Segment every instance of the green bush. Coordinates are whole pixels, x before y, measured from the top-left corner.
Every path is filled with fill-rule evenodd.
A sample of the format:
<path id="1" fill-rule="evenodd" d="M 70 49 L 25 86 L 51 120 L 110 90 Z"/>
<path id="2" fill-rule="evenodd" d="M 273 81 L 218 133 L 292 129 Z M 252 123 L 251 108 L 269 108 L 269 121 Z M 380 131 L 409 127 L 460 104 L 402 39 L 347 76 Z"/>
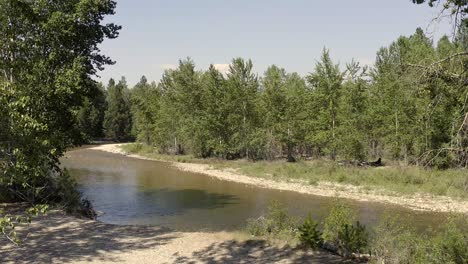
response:
<path id="1" fill-rule="evenodd" d="M 261 217 L 253 219 L 248 219 L 247 222 L 246 230 L 250 235 L 255 236 L 264 236 L 268 235 L 268 227 L 267 220 L 265 217 L 261 216 Z"/>
<path id="2" fill-rule="evenodd" d="M 131 144 L 127 144 L 122 146 L 121 148 L 125 151 L 129 152 L 130 153 L 140 153 L 143 149 L 144 145 L 140 143 L 133 143 Z"/>
<path id="3" fill-rule="evenodd" d="M 432 240 L 431 247 L 432 256 L 430 261 L 433 263 L 444 263 L 463 264 L 468 263 L 468 218 L 464 217 L 451 217 L 443 226 L 442 228 Z"/>
<path id="4" fill-rule="evenodd" d="M 298 228 L 299 232 L 299 239 L 302 244 L 309 247 L 313 249 L 316 249 L 320 247 L 323 243 L 322 234 L 318 229 L 318 222 L 314 221 L 311 216 L 310 213 L 309 215 L 301 226 Z"/>
<path id="5" fill-rule="evenodd" d="M 323 236 L 324 240 L 336 245 L 340 244 L 339 243 L 339 232 L 347 225 L 352 226 L 354 221 L 357 217 L 351 208 L 347 205 L 342 202 L 338 201 L 332 208 L 329 214 L 324 221 L 324 225 Z"/>
<path id="6" fill-rule="evenodd" d="M 286 240 L 293 238 L 298 238 L 302 245 L 315 249 L 322 247 L 338 252 L 341 256 L 348 256 L 352 253 L 363 253 L 369 249 L 371 263 L 402 264 L 422 263 L 435 264 L 441 263 L 458 264 L 468 263 L 468 219 L 465 215 L 449 217 L 448 221 L 439 229 L 425 232 L 416 232 L 397 216 L 385 214 L 370 235 L 365 226 L 358 221 L 353 224 L 356 216 L 350 207 L 340 202 L 336 203 L 324 221 L 323 235 L 318 228 L 319 223 L 312 219 L 310 214 L 298 228 L 296 220 L 288 215 L 283 205 L 277 202 L 273 202 L 269 205 L 267 214 L 256 219 L 249 219 L 247 225 L 247 230 L 251 235 Z"/>
<path id="7" fill-rule="evenodd" d="M 82 198 L 82 195 L 80 191 L 78 191 L 78 186 L 75 179 L 71 176 L 67 170 L 65 169 L 55 176 L 51 177 L 50 192 L 54 194 L 49 197 L 50 202 L 55 205 L 63 208 L 67 213 L 74 214 L 87 217 L 93 220 L 96 216 L 96 213 L 92 206 L 91 202 L 89 200 Z"/>
<path id="8" fill-rule="evenodd" d="M 363 225 L 357 220 L 356 225 L 352 225 L 346 224 L 339 229 L 338 234 L 338 247 L 347 255 L 351 253 L 362 253 L 367 246 L 368 240 L 368 233 L 364 225 Z"/>
<path id="9" fill-rule="evenodd" d="M 376 228 L 371 243 L 372 263 L 390 263 L 388 264 L 411 263 L 437 264 L 439 263 L 462 264 L 468 263 L 468 221 L 465 216 L 459 217 L 451 218 L 438 230 L 422 233 L 417 233 L 406 225 L 402 225 L 398 216 L 385 216 Z"/>
<path id="10" fill-rule="evenodd" d="M 391 264 L 408 263 L 414 263 L 415 257 L 418 251 L 418 247 L 422 244 L 423 239 L 415 235 L 414 231 L 407 226 L 402 224 L 398 216 L 385 215 L 374 229 L 374 233 L 371 242 L 372 263 L 386 263 Z"/>
<path id="11" fill-rule="evenodd" d="M 247 232 L 254 236 L 271 236 L 277 238 L 282 238 L 287 239 L 295 237 L 297 233 L 297 221 L 292 217 L 288 215 L 286 209 L 280 202 L 274 201 L 269 204 L 267 214 L 256 219 L 251 219 L 247 220 Z"/>

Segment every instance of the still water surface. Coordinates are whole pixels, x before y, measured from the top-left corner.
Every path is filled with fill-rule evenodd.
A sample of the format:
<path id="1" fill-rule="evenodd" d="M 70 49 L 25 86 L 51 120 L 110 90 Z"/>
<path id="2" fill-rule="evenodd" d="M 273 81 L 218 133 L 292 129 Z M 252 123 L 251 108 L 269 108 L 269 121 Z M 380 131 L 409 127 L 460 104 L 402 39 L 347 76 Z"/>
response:
<path id="1" fill-rule="evenodd" d="M 78 181 L 84 196 L 91 200 L 96 210 L 104 213 L 97 219 L 104 222 L 116 224 L 161 225 L 184 231 L 199 230 L 214 231 L 239 229 L 245 226 L 246 219 L 262 215 L 266 210 L 270 201 L 275 200 L 285 204 L 290 214 L 301 217 L 306 216 L 310 211 L 315 219 L 319 220 L 328 214 L 336 199 L 285 191 L 266 189 L 248 185 L 224 181 L 204 175 L 181 171 L 171 167 L 168 163 L 135 159 L 116 154 L 82 148 L 67 153 L 62 163 Z M 403 207 L 371 202 L 359 202 L 347 200 L 357 214 L 361 222 L 369 226 L 375 225 L 384 213 L 399 214 L 410 224 L 419 229 L 424 229 L 430 226 L 435 227 L 443 221 L 447 214 L 412 211 Z"/>

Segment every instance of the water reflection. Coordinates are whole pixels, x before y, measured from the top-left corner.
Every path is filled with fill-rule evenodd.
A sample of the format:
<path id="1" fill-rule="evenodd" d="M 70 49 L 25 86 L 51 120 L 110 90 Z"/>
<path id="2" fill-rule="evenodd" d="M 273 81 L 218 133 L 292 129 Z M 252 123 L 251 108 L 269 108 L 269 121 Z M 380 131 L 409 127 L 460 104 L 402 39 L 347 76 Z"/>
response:
<path id="1" fill-rule="evenodd" d="M 314 218 L 319 220 L 326 216 L 336 200 L 332 198 L 301 194 L 293 192 L 265 189 L 243 184 L 224 181 L 203 175 L 179 171 L 171 167 L 166 163 L 134 159 L 94 150 L 81 149 L 67 153 L 67 157 L 62 162 L 77 179 L 84 196 L 91 200 L 96 209 L 104 213 L 98 220 L 118 224 L 162 225 L 183 230 L 221 230 L 238 229 L 244 226 L 247 218 L 260 216 L 265 212 L 270 201 L 276 200 L 286 205 L 290 214 L 302 217 L 311 212 Z M 370 202 L 360 202 L 348 201 L 356 212 L 361 222 L 370 226 L 375 225 L 384 213 L 401 214 L 410 223 L 417 228 L 440 225 L 446 215 L 438 213 L 412 211 L 401 207 Z"/>

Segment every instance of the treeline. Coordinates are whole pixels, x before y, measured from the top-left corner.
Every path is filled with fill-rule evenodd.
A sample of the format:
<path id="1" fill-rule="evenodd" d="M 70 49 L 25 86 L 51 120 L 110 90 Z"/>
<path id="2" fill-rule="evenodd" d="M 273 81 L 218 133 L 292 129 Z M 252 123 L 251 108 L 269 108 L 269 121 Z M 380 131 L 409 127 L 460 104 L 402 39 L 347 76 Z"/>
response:
<path id="1" fill-rule="evenodd" d="M 112 78 L 106 88 L 101 84 L 96 83 L 92 88 L 92 97 L 85 98 L 83 106 L 79 110 L 77 114 L 77 124 L 85 140 L 102 139 L 106 138 L 116 141 L 126 141 L 134 139 L 131 132 L 132 124 L 130 93 L 125 78 L 123 78 L 116 84 Z"/>
<path id="2" fill-rule="evenodd" d="M 200 157 L 217 157 L 226 159 L 247 158 L 251 160 L 285 158 L 292 161 L 299 157 L 324 157 L 362 160 L 379 157 L 413 163 L 441 167 L 468 166 L 467 78 L 466 73 L 468 62 L 465 55 L 467 51 L 466 30 L 461 30 L 454 41 L 445 36 L 435 44 L 418 28 L 414 34 L 408 37 L 403 36 L 387 47 L 381 48 L 377 53 L 375 65 L 369 68 L 354 61 L 343 67 L 332 61 L 326 48 L 310 74 L 303 77 L 296 73 L 291 73 L 275 65 L 270 66 L 261 77 L 254 73 L 252 61 L 239 58 L 233 59 L 226 74 L 222 74 L 212 64 L 207 71 L 196 70 L 195 64 L 190 58 L 180 61 L 177 69 L 165 71 L 159 84 L 149 83 L 145 77 L 132 89 L 128 89 L 124 79 L 116 85 L 112 79 L 107 89 L 107 110 L 101 111 L 104 135 L 117 140 L 122 140 L 134 137 L 139 141 L 155 147 L 161 153 L 181 154 L 188 153 Z M 98 105 L 105 103 L 101 100 Z"/>

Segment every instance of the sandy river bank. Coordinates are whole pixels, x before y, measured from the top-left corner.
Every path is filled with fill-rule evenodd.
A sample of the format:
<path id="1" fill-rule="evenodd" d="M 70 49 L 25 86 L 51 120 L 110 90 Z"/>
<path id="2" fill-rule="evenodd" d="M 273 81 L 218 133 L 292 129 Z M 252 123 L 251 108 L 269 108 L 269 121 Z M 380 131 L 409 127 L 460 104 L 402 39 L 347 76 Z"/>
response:
<path id="1" fill-rule="evenodd" d="M 468 213 L 468 201 L 458 200 L 448 197 L 422 194 L 416 195 L 399 195 L 397 194 L 387 195 L 381 190 L 370 190 L 355 186 L 328 182 L 320 182 L 316 185 L 312 185 L 302 182 L 296 181 L 282 182 L 265 179 L 246 176 L 238 173 L 232 169 L 223 169 L 225 170 L 213 169 L 209 164 L 184 163 L 172 162 L 173 166 L 181 170 L 204 174 L 213 177 L 224 180 L 259 186 L 258 187 L 292 191 L 303 193 L 329 197 L 336 197 L 369 202 L 380 202 L 400 205 L 415 210 L 446 212 Z M 132 154 L 128 154 L 119 147 L 120 144 L 106 144 L 93 147 L 91 149 L 109 152 L 129 156 L 127 157 L 149 160 L 153 160 L 143 156 Z"/>
<path id="2" fill-rule="evenodd" d="M 275 245 L 263 240 L 250 240 L 246 235 L 224 232 L 178 232 L 170 229 L 159 227 L 129 226 L 118 226 L 66 215 L 60 211 L 51 211 L 48 215 L 35 218 L 27 230 L 29 234 L 22 247 L 16 247 L 0 236 L 0 263 L 156 263 L 160 264 L 165 263 L 342 263 L 342 258 L 323 251 L 306 251 L 282 245 Z M 19 233 L 23 236 L 26 229 L 20 228 Z"/>

